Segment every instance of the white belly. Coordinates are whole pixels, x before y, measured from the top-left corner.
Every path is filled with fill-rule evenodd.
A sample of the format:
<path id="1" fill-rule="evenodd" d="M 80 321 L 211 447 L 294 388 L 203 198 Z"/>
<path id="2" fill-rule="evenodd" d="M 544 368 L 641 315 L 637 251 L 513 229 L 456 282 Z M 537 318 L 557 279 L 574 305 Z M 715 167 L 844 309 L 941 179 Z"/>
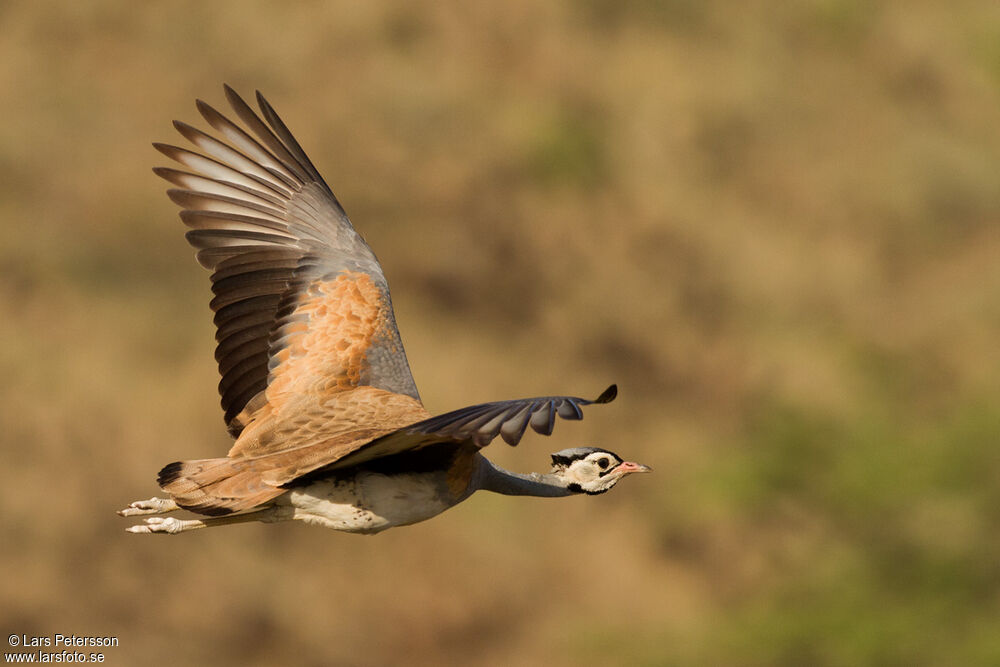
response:
<path id="1" fill-rule="evenodd" d="M 452 506 L 447 489 L 443 484 L 439 473 L 415 473 L 389 476 L 371 472 L 362 472 L 354 477 L 336 480 L 324 480 L 290 491 L 279 499 L 277 504 L 292 508 L 292 519 L 342 531 L 371 534 L 396 526 L 411 524 L 431 518 Z"/>

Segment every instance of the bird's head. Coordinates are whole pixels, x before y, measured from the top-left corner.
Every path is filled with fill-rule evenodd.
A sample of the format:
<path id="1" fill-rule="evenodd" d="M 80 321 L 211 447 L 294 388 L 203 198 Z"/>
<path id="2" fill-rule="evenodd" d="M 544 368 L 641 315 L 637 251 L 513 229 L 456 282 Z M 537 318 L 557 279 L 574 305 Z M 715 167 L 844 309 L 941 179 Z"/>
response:
<path id="1" fill-rule="evenodd" d="M 566 482 L 567 488 L 571 491 L 593 495 L 604 493 L 613 487 L 617 482 L 628 474 L 640 472 L 649 472 L 653 470 L 648 466 L 624 460 L 614 453 L 604 449 L 593 447 L 580 447 L 562 450 L 551 455 L 553 465 L 552 473 Z"/>

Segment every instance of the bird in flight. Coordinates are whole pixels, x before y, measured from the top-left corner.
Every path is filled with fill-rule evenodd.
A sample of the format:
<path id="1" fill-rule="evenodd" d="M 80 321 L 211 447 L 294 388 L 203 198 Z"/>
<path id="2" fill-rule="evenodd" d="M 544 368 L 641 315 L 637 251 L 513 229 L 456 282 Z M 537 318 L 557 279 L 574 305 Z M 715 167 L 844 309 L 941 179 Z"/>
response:
<path id="1" fill-rule="evenodd" d="M 593 401 L 562 395 L 485 403 L 432 417 L 421 404 L 396 325 L 387 282 L 372 250 L 353 227 L 341 205 L 281 119 L 258 91 L 259 115 L 228 85 L 224 94 L 242 126 L 199 99 L 196 106 L 216 136 L 176 120 L 173 125 L 195 150 L 164 144 L 153 145 L 182 168 L 157 167 L 154 172 L 175 186 L 166 193 L 177 205 L 200 264 L 211 271 L 221 399 L 227 429 L 235 441 L 225 457 L 172 462 L 161 469 L 156 482 L 169 497 L 136 501 L 118 513 L 126 517 L 151 515 L 128 532 L 171 534 L 234 523 L 297 520 L 341 531 L 368 534 L 429 519 L 482 490 L 511 495 L 550 497 L 604 494 L 626 475 L 651 469 L 598 447 L 576 447 L 551 454 L 551 472 L 523 474 L 503 470 L 480 453 L 498 436 L 513 447 L 528 428 L 548 436 L 557 418 L 581 420 L 583 406 L 611 402 L 618 392 L 614 384 Z M 201 516 L 189 519 L 161 516 L 181 508 Z"/>

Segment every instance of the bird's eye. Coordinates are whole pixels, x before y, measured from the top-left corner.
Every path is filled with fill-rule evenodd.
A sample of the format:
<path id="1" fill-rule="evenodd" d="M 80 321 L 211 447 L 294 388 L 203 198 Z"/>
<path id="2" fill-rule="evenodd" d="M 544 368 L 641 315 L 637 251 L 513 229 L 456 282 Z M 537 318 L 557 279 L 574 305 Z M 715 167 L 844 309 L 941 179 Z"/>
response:
<path id="1" fill-rule="evenodd" d="M 605 469 L 609 466 L 610 462 L 608 458 L 607 457 L 603 457 L 598 460 L 598 465 L 601 469 Z"/>

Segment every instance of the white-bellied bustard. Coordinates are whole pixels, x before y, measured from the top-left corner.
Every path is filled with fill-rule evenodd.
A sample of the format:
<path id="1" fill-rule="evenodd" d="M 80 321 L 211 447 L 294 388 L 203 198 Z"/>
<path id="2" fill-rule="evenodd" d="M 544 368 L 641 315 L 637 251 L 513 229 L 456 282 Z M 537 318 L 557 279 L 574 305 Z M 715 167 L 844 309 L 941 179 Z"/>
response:
<path id="1" fill-rule="evenodd" d="M 556 418 L 581 419 L 581 406 L 614 400 L 614 385 L 594 400 L 554 396 L 487 403 L 432 417 L 422 406 L 397 330 L 386 280 L 374 253 L 354 229 L 341 205 L 282 121 L 258 92 L 259 116 L 227 85 L 225 95 L 245 129 L 200 100 L 196 106 L 218 138 L 178 121 L 174 126 L 198 151 L 155 143 L 157 149 L 184 167 L 153 170 L 176 187 L 167 193 L 179 206 L 199 263 L 211 270 L 222 405 L 234 444 L 225 457 L 169 463 L 159 472 L 158 484 L 170 497 L 138 501 L 120 512 L 123 516 L 158 515 L 184 508 L 204 517 L 193 519 L 153 516 L 127 530 L 137 533 L 174 533 L 237 522 L 299 520 L 347 532 L 370 533 L 425 520 L 461 502 L 479 489 L 512 495 L 552 497 L 604 493 L 627 474 L 651 470 L 598 447 L 579 447 L 555 453 L 550 473 L 516 474 L 495 466 L 479 452 L 498 436 L 516 446 L 528 426 L 541 434 L 550 434 Z"/>

